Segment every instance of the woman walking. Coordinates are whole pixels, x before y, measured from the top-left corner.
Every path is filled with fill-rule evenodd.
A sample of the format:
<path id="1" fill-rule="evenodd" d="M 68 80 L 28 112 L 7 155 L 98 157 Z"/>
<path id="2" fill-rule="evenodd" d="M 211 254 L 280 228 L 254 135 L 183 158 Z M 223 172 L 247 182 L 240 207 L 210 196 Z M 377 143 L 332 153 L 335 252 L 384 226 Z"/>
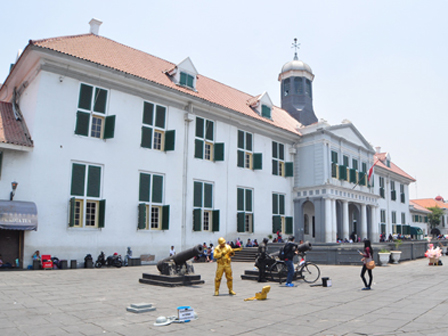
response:
<path id="1" fill-rule="evenodd" d="M 361 253 L 359 254 L 363 255 L 362 262 L 363 260 L 363 266 L 361 271 L 361 275 L 360 275 L 363 281 L 365 286 L 362 290 L 370 290 L 371 288 L 372 283 L 373 279 L 372 270 L 367 268 L 367 263 L 374 260 L 373 257 L 373 249 L 372 249 L 370 240 L 366 239 L 364 241 L 364 253 L 359 252 Z M 366 271 L 368 272 L 369 278 L 369 282 L 367 283 L 365 276 Z"/>

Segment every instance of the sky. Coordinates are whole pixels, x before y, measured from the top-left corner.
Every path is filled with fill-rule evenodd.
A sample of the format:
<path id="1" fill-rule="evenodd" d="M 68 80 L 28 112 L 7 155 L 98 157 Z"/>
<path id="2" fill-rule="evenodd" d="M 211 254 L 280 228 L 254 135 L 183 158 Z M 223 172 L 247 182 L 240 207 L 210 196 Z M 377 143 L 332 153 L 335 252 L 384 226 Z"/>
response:
<path id="1" fill-rule="evenodd" d="M 448 123 L 448 1 L 382 0 L 371 1 L 357 0 L 284 0 L 280 1 L 248 0 L 132 1 L 49 1 L 23 0 L 19 2 L 2 1 L 0 15 L 2 47 L 0 51 L 0 83 L 6 79 L 11 63 L 15 62 L 19 50 L 25 48 L 29 40 L 88 33 L 90 18 L 101 19 L 100 35 L 175 63 L 190 57 L 199 73 L 252 95 L 257 95 L 266 91 L 275 105 L 280 106 L 280 84 L 277 79 L 283 65 L 293 59 L 294 53 L 292 46 L 295 37 L 300 44 L 298 58 L 310 66 L 315 76 L 313 84 L 313 102 L 316 115 L 332 124 L 339 124 L 345 119 L 351 121 L 373 147 L 381 147 L 381 151 L 390 153 L 392 161 L 418 181 L 410 185 L 410 198 L 433 198 L 440 195 L 448 199 L 448 155 L 443 151 Z"/>

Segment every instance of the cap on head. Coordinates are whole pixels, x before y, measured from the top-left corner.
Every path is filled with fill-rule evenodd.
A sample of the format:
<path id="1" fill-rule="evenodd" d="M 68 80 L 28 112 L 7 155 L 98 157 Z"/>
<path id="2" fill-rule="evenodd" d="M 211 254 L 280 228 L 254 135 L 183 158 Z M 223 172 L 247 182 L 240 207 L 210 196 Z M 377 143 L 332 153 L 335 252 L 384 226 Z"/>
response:
<path id="1" fill-rule="evenodd" d="M 218 240 L 218 243 L 221 245 L 226 243 L 226 240 L 222 237 L 221 236 Z"/>
<path id="2" fill-rule="evenodd" d="M 290 236 L 289 239 L 291 241 L 292 241 L 296 238 L 294 236 Z"/>

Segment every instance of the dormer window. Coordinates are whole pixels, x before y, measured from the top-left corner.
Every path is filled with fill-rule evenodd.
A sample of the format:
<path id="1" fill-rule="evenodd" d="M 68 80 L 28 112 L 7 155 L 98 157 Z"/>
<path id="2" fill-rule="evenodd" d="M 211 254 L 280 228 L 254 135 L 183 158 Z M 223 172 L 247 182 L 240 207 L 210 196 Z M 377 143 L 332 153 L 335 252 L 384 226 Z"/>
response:
<path id="1" fill-rule="evenodd" d="M 195 88 L 194 83 L 194 76 L 191 75 L 187 73 L 181 71 L 180 74 L 180 79 L 179 84 L 193 89 Z"/>
<path id="2" fill-rule="evenodd" d="M 271 108 L 266 105 L 262 105 L 262 117 L 269 118 L 270 120 L 271 116 Z"/>

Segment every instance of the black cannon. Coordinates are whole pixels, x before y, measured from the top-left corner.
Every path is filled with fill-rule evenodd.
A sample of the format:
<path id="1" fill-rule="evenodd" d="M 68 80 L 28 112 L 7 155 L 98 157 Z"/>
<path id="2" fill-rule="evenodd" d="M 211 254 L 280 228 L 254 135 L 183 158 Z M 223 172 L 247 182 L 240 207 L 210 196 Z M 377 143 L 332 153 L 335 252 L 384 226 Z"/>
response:
<path id="1" fill-rule="evenodd" d="M 297 251 L 300 252 L 304 252 L 308 251 L 312 249 L 311 243 L 307 241 L 306 242 L 297 246 Z"/>
<path id="2" fill-rule="evenodd" d="M 187 261 L 192 258 L 202 254 L 204 249 L 202 245 L 198 244 L 198 245 L 162 260 L 157 263 L 157 267 L 161 274 L 168 275 L 181 275 L 185 274 L 194 273 L 193 265 L 187 265 Z"/>

